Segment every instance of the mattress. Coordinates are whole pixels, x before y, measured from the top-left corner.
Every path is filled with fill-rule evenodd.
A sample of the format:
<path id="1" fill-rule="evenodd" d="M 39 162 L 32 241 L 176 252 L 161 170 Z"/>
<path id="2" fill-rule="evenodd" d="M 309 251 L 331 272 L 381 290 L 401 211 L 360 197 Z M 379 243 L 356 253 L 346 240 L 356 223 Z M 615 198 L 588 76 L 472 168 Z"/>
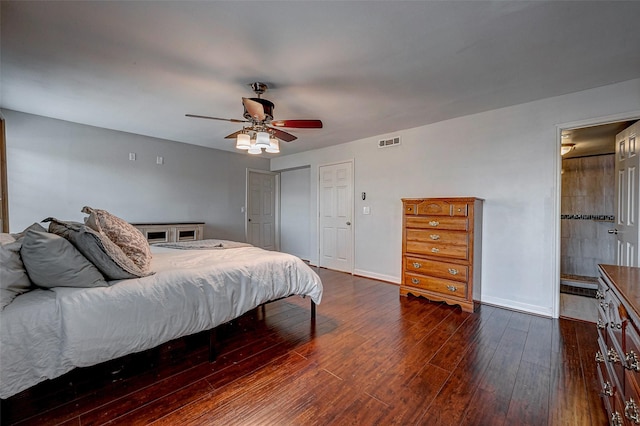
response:
<path id="1" fill-rule="evenodd" d="M 153 247 L 152 270 L 157 273 L 148 277 L 116 281 L 109 287 L 85 288 L 56 287 L 50 290 L 34 290 L 19 296 L 0 313 L 0 398 L 7 398 L 44 380 L 57 377 L 77 367 L 86 367 L 129 354 L 149 349 L 176 338 L 216 327 L 268 301 L 292 295 L 306 296 L 318 305 L 321 301 L 323 288 L 318 275 L 297 257 L 254 247 L 242 247 L 220 250 L 187 250 Z"/>

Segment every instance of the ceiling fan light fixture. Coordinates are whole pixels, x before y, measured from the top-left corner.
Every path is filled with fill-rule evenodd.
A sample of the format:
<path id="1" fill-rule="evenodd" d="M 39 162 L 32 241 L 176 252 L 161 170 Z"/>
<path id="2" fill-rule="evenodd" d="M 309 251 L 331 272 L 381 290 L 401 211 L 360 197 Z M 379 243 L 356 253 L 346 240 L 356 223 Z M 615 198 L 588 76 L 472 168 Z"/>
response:
<path id="1" fill-rule="evenodd" d="M 250 137 L 248 134 L 244 133 L 239 133 L 237 136 L 236 147 L 237 149 L 244 150 L 249 150 L 250 148 Z"/>
<path id="2" fill-rule="evenodd" d="M 278 153 L 280 152 L 278 139 L 272 136 L 270 139 L 270 145 L 265 150 L 265 152 L 270 153 Z"/>
<path id="3" fill-rule="evenodd" d="M 262 152 L 262 149 L 258 146 L 256 144 L 256 139 L 251 139 L 250 143 L 250 147 L 247 152 L 250 154 L 254 154 L 254 155 L 263 153 Z"/>
<path id="4" fill-rule="evenodd" d="M 270 137 L 269 133 L 261 131 L 260 131 L 256 133 L 256 146 L 259 148 L 268 148 L 270 145 Z"/>

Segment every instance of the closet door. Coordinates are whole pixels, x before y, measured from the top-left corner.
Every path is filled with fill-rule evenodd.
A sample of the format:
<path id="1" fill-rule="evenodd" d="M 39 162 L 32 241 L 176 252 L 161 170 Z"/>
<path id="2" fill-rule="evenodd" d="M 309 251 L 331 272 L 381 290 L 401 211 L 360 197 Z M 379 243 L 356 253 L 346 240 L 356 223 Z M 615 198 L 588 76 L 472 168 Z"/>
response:
<path id="1" fill-rule="evenodd" d="M 608 232 L 616 233 L 617 243 L 617 264 L 621 266 L 640 266 L 640 254 L 638 250 L 638 244 L 640 237 L 640 228 L 638 223 L 640 217 L 639 208 L 640 176 L 639 170 L 640 146 L 637 136 L 640 122 L 637 122 L 616 136 L 615 168 L 616 178 L 615 192 L 616 196 L 616 226 Z"/>

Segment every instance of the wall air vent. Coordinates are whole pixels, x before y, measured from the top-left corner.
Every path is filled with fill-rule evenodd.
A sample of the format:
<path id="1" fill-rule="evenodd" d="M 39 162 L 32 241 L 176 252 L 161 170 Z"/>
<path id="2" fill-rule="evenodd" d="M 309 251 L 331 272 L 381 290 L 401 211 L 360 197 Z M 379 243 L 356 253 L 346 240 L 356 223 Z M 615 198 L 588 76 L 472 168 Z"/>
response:
<path id="1" fill-rule="evenodd" d="M 400 138 L 399 136 L 391 138 L 378 141 L 378 148 L 384 148 L 401 145 L 400 144 Z"/>

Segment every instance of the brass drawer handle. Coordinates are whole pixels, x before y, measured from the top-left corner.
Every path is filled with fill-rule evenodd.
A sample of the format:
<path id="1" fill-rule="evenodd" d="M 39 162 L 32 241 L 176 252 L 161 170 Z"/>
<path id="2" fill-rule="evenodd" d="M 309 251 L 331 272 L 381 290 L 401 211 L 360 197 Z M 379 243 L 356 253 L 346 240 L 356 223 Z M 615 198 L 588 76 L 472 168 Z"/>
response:
<path id="1" fill-rule="evenodd" d="M 437 221 L 429 221 L 429 223 L 428 221 L 429 225 L 435 227 L 439 225 L 440 223 Z"/>
<path id="2" fill-rule="evenodd" d="M 440 235 L 436 234 L 430 234 L 430 239 L 433 240 L 438 240 L 440 239 Z"/>
<path id="3" fill-rule="evenodd" d="M 431 249 L 431 252 L 436 253 L 438 253 L 440 250 L 437 248 L 435 247 Z"/>
<path id="4" fill-rule="evenodd" d="M 606 381 L 604 384 L 603 389 L 603 394 L 609 396 L 613 396 L 613 390 L 612 386 L 610 382 Z"/>
<path id="5" fill-rule="evenodd" d="M 604 297 L 605 297 L 603 293 L 601 293 L 598 289 L 596 292 L 595 298 L 598 299 L 604 299 Z"/>
<path id="6" fill-rule="evenodd" d="M 595 360 L 597 363 L 601 363 L 605 361 L 605 359 L 601 352 L 599 351 L 597 351 L 595 355 Z"/>
<path id="7" fill-rule="evenodd" d="M 629 350 L 631 351 L 625 355 L 625 359 L 626 363 L 625 368 L 626 368 L 633 371 L 639 372 L 640 370 L 640 361 L 637 355 L 633 350 Z"/>
<path id="8" fill-rule="evenodd" d="M 638 411 L 638 407 L 633 398 L 630 398 L 629 400 L 625 402 L 625 407 L 624 411 L 625 415 L 626 418 L 632 421 L 636 424 L 640 424 L 640 414 Z"/>
<path id="9" fill-rule="evenodd" d="M 611 416 L 611 423 L 610 421 L 611 426 L 623 426 L 623 421 L 621 416 L 616 410 Z"/>
<path id="10" fill-rule="evenodd" d="M 457 269 L 453 268 L 449 268 L 448 271 L 451 275 L 457 275 L 459 271 Z"/>
<path id="11" fill-rule="evenodd" d="M 597 321 L 597 328 L 600 329 L 605 329 L 607 327 L 607 323 L 605 323 L 599 318 Z"/>
<path id="12" fill-rule="evenodd" d="M 614 348 L 609 348 L 607 352 L 607 358 L 609 362 L 614 363 L 618 363 L 620 362 L 620 358 L 618 354 Z"/>
<path id="13" fill-rule="evenodd" d="M 420 280 L 416 278 L 412 278 L 411 281 L 414 284 L 419 284 L 420 282 Z"/>
<path id="14" fill-rule="evenodd" d="M 421 267 L 421 263 L 415 262 L 413 262 L 413 267 L 417 269 L 419 269 Z"/>
<path id="15" fill-rule="evenodd" d="M 609 303 L 601 302 L 600 303 L 600 307 L 604 310 L 608 309 L 609 305 Z"/>
<path id="16" fill-rule="evenodd" d="M 448 285 L 447 284 L 447 289 L 452 292 L 456 292 L 457 291 L 457 287 L 456 286 Z"/>

